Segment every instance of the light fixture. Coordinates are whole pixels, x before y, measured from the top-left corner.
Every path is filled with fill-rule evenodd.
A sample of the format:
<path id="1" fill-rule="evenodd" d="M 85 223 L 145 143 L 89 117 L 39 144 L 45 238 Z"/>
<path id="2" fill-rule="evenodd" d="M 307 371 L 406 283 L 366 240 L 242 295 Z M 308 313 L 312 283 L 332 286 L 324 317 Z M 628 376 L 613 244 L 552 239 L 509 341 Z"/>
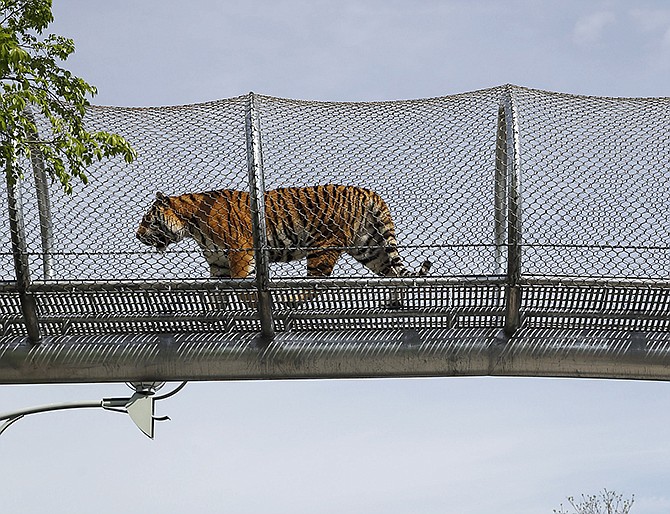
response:
<path id="1" fill-rule="evenodd" d="M 131 397 L 117 398 L 108 398 L 95 402 L 73 402 L 47 405 L 25 409 L 4 414 L 0 414 L 0 421 L 5 421 L 0 427 L 0 435 L 10 426 L 27 415 L 43 412 L 87 408 L 100 408 L 114 412 L 126 413 L 140 430 L 150 438 L 154 438 L 154 427 L 155 421 L 161 421 L 170 420 L 167 416 L 155 417 L 155 402 L 172 396 L 181 390 L 188 382 L 183 382 L 173 390 L 166 394 L 159 396 L 155 396 L 156 391 L 164 386 L 166 382 L 147 382 L 143 381 L 127 383 L 135 392 Z"/>

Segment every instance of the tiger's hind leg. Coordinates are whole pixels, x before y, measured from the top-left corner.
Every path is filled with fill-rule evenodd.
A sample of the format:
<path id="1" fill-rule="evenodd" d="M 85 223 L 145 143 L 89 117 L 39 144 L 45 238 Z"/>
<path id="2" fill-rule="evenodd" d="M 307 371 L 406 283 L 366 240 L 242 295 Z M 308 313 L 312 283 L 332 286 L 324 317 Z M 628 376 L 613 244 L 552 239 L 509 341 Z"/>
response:
<path id="1" fill-rule="evenodd" d="M 350 252 L 353 257 L 372 271 L 378 276 L 391 278 L 412 277 L 420 277 L 426 275 L 431 266 L 430 261 L 425 261 L 418 271 L 412 272 L 405 267 L 395 245 L 385 245 L 380 243 L 376 246 L 369 246 L 357 249 L 356 251 Z M 399 309 L 404 307 L 403 299 L 406 295 L 406 287 L 394 287 L 390 292 L 384 307 L 390 309 Z"/>
<path id="2" fill-rule="evenodd" d="M 363 244 L 349 252 L 355 259 L 377 275 L 381 277 L 401 277 L 409 274 L 405 268 L 395 246 L 387 246 L 380 233 L 376 233 L 374 237 L 367 235 L 363 239 Z M 401 290 L 397 288 L 393 288 L 387 300 L 384 305 L 385 308 L 394 309 L 398 309 L 403 307 L 403 294 Z"/>
<path id="3" fill-rule="evenodd" d="M 307 277 L 325 277 L 330 276 L 338 259 L 343 251 L 326 249 L 327 250 L 312 250 L 307 256 Z M 290 295 L 282 299 L 283 303 L 290 307 L 296 307 L 314 298 L 317 293 L 313 290 L 310 291 L 304 290 L 294 294 Z"/>
<path id="4" fill-rule="evenodd" d="M 405 307 L 404 303 L 404 299 L 406 295 L 407 287 L 399 287 L 393 289 L 389 296 L 389 300 L 386 305 L 386 308 L 391 309 L 400 309 Z M 433 264 L 429 260 L 425 260 L 416 272 L 409 272 L 406 268 L 402 267 L 402 274 L 396 275 L 390 275 L 392 276 L 409 277 L 407 278 L 416 277 L 422 277 L 428 274 L 428 273 Z"/>
<path id="5" fill-rule="evenodd" d="M 339 250 L 326 249 L 328 250 L 316 250 L 309 253 L 307 257 L 307 275 L 310 277 L 325 277 L 330 276 L 338 259 L 343 251 Z"/>

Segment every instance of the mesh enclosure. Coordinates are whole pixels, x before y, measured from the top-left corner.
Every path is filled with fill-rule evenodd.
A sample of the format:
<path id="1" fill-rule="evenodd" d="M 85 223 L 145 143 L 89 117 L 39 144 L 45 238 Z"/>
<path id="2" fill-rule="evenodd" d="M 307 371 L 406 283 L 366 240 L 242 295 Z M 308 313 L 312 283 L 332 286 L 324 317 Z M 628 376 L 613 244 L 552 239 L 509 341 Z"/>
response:
<path id="1" fill-rule="evenodd" d="M 622 99 L 579 97 L 519 89 L 516 97 L 520 131 L 522 211 L 524 259 L 522 273 L 527 276 L 667 279 L 670 268 L 670 175 L 668 165 L 670 154 L 670 112 L 668 99 Z"/>
<path id="2" fill-rule="evenodd" d="M 434 263 L 431 276 L 496 275 L 493 202 L 492 198 L 495 157 L 496 116 L 500 92 L 494 89 L 465 95 L 417 101 L 349 104 L 304 102 L 261 97 L 259 110 L 263 140 L 263 161 L 266 188 L 332 183 L 366 187 L 377 192 L 386 200 L 395 219 L 400 253 L 410 269 L 418 268 L 425 258 Z M 372 276 L 366 269 L 345 256 L 337 265 L 334 275 L 347 277 Z M 284 275 L 293 276 L 304 273 L 292 266 L 290 270 L 273 270 L 273 276 Z"/>
<path id="3" fill-rule="evenodd" d="M 92 107 L 85 118 L 89 129 L 117 132 L 127 138 L 139 155 L 132 165 L 113 158 L 90 166 L 88 185 L 77 184 L 71 197 L 61 193 L 55 183 L 39 189 L 40 175 L 29 162 L 23 163 L 26 178 L 15 191 L 2 190 L 0 206 L 13 220 L 0 225 L 3 294 L 0 298 L 0 316 L 5 337 L 24 337 L 31 301 L 40 335 L 257 332 L 262 330 L 300 332 L 389 329 L 410 330 L 590 329 L 668 332 L 670 251 L 670 170 L 668 166 L 670 100 L 593 98 L 503 86 L 465 94 L 420 100 L 367 103 L 310 102 L 253 95 L 188 106 L 146 108 Z"/>
<path id="4" fill-rule="evenodd" d="M 238 188 L 247 187 L 245 123 L 245 98 L 235 99 L 190 106 L 137 109 L 98 107 L 91 108 L 86 117 L 88 130 L 109 130 L 124 135 L 138 153 L 137 161 L 129 165 L 119 159 L 95 164 L 88 169 L 89 185 L 77 185 L 71 197 L 62 193 L 55 184 L 51 184 L 50 195 L 53 235 L 51 276 L 40 276 L 42 258 L 37 200 L 31 181 L 24 181 L 22 194 L 26 222 L 27 246 L 31 259 L 31 272 L 36 280 L 57 281 L 105 281 L 187 279 L 207 276 L 201 268 L 202 255 L 193 241 L 187 241 L 163 254 L 153 252 L 134 238 L 137 225 L 158 191 L 170 194 L 227 187 Z"/>

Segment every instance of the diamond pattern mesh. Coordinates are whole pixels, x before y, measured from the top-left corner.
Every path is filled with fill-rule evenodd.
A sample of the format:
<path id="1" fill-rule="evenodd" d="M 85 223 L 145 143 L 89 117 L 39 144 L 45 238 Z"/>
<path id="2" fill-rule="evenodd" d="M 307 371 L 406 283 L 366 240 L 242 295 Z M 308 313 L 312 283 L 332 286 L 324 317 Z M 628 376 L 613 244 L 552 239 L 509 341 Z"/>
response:
<path id="1" fill-rule="evenodd" d="M 283 238 L 303 259 L 270 263 L 267 273 L 275 329 L 301 331 L 370 328 L 502 328 L 505 322 L 509 219 L 518 213 L 520 270 L 516 285 L 521 288 L 521 327 L 668 330 L 662 318 L 670 313 L 667 288 L 670 265 L 670 167 L 670 99 L 619 99 L 584 97 L 505 86 L 459 95 L 411 101 L 360 103 L 311 102 L 253 95 L 194 105 L 150 108 L 92 107 L 85 118 L 90 129 L 115 131 L 128 139 L 139 155 L 132 165 L 113 159 L 89 167 L 89 185 L 77 184 L 71 197 L 51 183 L 48 200 L 50 219 L 40 214 L 31 163 L 23 163 L 26 179 L 18 187 L 25 235 L 25 255 L 43 334 L 84 333 L 257 331 L 259 326 L 253 266 L 248 277 L 211 277 L 212 263 L 224 270 L 232 253 L 252 257 L 256 249 L 272 255 L 273 247 L 254 249 L 250 239 L 226 254 L 225 245 L 193 234 L 160 252 L 136 239 L 137 226 L 160 192 L 183 199 L 182 206 L 192 205 L 194 197 L 179 196 L 228 188 L 250 193 L 247 114 L 252 96 L 259 126 L 264 190 L 332 184 L 367 188 L 385 200 L 394 221 L 398 253 L 409 274 L 405 278 L 379 277 L 345 251 L 328 277 L 307 277 L 306 256 L 322 248 L 297 231 Z M 16 287 L 9 223 L 0 223 L 3 295 L 0 301 L 6 336 L 24 334 Z M 511 93 L 517 129 L 518 169 L 510 170 L 500 149 L 510 142 L 499 131 L 499 107 Z M 186 233 L 196 224 L 213 226 L 216 233 L 229 234 L 238 221 L 220 217 L 207 201 L 179 220 Z M 266 207 L 266 220 L 290 218 L 283 200 Z M 509 201 L 495 196 L 519 193 L 519 210 L 512 214 Z M 412 276 L 427 259 L 433 264 L 425 278 Z M 314 230 L 325 230 L 326 221 L 312 214 Z M 0 208 L 8 212 L 7 191 L 3 185 Z M 251 234 L 251 218 L 239 221 Z M 511 173 L 517 173 L 516 191 L 512 191 Z"/>

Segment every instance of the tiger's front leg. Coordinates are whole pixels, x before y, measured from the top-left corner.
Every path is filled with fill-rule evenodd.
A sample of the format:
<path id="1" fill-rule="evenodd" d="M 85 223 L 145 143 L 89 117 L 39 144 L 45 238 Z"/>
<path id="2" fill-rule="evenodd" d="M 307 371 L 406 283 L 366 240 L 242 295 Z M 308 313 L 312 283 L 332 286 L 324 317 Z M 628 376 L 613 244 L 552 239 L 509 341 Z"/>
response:
<path id="1" fill-rule="evenodd" d="M 307 256 L 307 273 L 308 277 L 325 277 L 330 276 L 338 259 L 343 254 L 341 250 L 326 249 L 326 250 L 315 249 L 309 252 Z M 289 307 L 295 308 L 314 298 L 317 294 L 315 290 L 303 290 L 298 293 L 289 295 L 280 300 Z"/>
<path id="2" fill-rule="evenodd" d="M 228 251 L 228 257 L 230 268 L 230 274 L 231 278 L 247 278 L 251 273 L 254 268 L 255 259 L 253 249 L 246 249 L 234 250 L 232 249 Z M 255 291 L 253 292 L 246 292 L 238 294 L 239 299 L 250 309 L 257 309 L 257 295 Z"/>
<path id="3" fill-rule="evenodd" d="M 251 273 L 254 267 L 254 257 L 253 250 L 249 249 L 241 250 L 220 250 L 206 250 L 204 253 L 209 265 L 211 277 L 222 278 L 247 278 Z M 255 292 L 244 292 L 236 295 L 245 307 L 252 308 L 256 308 L 257 301 Z"/>
<path id="4" fill-rule="evenodd" d="M 204 255 L 209 265 L 210 273 L 210 277 L 225 278 L 231 278 L 230 265 L 227 251 L 215 250 L 205 250 Z"/>
<path id="5" fill-rule="evenodd" d="M 228 257 L 230 269 L 230 274 L 231 278 L 247 278 L 251 273 L 254 268 L 254 253 L 253 249 L 232 249 L 228 251 Z"/>

